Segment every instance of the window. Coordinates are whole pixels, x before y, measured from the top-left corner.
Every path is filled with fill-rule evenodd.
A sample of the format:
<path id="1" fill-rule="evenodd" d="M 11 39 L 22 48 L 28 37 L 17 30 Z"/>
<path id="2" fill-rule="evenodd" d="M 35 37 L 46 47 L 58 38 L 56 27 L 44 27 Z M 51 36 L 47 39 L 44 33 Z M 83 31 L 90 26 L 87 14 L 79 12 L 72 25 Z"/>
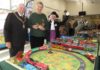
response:
<path id="1" fill-rule="evenodd" d="M 8 13 L 13 10 L 16 10 L 18 5 L 21 3 L 25 3 L 25 0 L 1 0 L 0 3 L 0 30 L 2 30 L 4 26 L 4 23 Z"/>
<path id="2" fill-rule="evenodd" d="M 25 0 L 12 0 L 11 3 L 11 9 L 13 10 L 17 9 L 17 7 L 20 3 L 24 3 L 25 5 Z"/>
<path id="3" fill-rule="evenodd" d="M 2 30 L 4 26 L 4 23 L 8 13 L 8 11 L 0 10 L 0 30 Z"/>
<path id="4" fill-rule="evenodd" d="M 10 0 L 1 0 L 0 3 L 0 9 L 10 9 Z"/>

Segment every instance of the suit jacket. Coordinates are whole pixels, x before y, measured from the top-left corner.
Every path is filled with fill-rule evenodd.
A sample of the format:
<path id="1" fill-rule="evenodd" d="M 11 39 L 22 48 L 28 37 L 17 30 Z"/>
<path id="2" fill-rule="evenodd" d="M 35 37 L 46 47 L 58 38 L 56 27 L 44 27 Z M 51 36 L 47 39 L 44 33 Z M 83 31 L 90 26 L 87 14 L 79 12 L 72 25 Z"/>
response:
<path id="1" fill-rule="evenodd" d="M 54 23 L 55 26 L 56 38 L 60 36 L 59 30 L 60 24 L 60 22 L 56 21 Z M 49 25 L 48 31 L 47 29 L 46 32 L 46 38 L 49 42 L 50 40 L 50 31 L 51 25 L 51 21 L 48 21 Z"/>
<path id="2" fill-rule="evenodd" d="M 16 12 L 14 13 L 9 13 L 6 19 L 4 27 L 4 31 L 5 41 L 7 42 L 11 42 L 12 46 L 23 46 L 25 44 L 25 40 L 28 39 L 27 26 L 28 28 L 27 23 L 28 20 L 23 16 L 24 17 L 18 16 L 20 15 Z"/>
<path id="3" fill-rule="evenodd" d="M 68 35 L 73 34 L 74 36 L 76 25 L 77 27 L 77 22 L 74 22 L 73 27 L 72 29 L 71 27 L 71 23 L 66 23 L 66 30 Z"/>

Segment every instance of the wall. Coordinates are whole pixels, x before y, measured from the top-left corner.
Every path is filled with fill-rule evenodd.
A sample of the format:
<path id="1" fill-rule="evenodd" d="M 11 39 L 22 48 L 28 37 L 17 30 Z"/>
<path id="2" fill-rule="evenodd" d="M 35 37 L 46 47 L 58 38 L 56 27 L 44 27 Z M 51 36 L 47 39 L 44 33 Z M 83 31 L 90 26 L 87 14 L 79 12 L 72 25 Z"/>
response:
<path id="1" fill-rule="evenodd" d="M 100 14 L 100 10 L 99 7 L 100 9 L 100 4 L 98 3 L 90 3 L 86 4 L 88 3 L 83 3 L 83 10 L 87 12 L 88 15 L 95 14 Z M 66 7 L 68 11 L 69 11 L 71 15 L 78 15 L 78 12 L 81 11 L 82 11 L 82 3 L 67 3 Z"/>
<path id="2" fill-rule="evenodd" d="M 48 16 L 52 11 L 55 11 L 53 9 L 57 9 L 57 12 L 59 14 L 60 18 L 62 18 L 63 12 L 66 9 L 69 11 L 70 15 L 78 15 L 78 13 L 79 11 L 82 11 L 82 3 L 75 3 L 75 2 L 65 2 L 65 0 L 34 0 L 34 6 L 37 1 L 42 1 L 44 3 L 45 6 L 47 6 L 47 7 L 44 7 L 44 9 L 43 9 L 43 13 L 45 13 Z M 91 15 L 92 14 L 93 15 L 93 14 L 100 14 L 100 9 L 99 8 L 100 8 L 100 4 L 99 3 L 85 3 L 83 4 L 84 6 L 83 6 L 83 10 L 86 11 L 86 12 L 88 15 Z M 33 12 L 35 10 L 33 5 Z M 50 8 L 47 8 L 47 7 L 50 7 Z M 53 9 L 50 9 L 50 8 L 53 8 Z"/>
<path id="3" fill-rule="evenodd" d="M 36 4 L 37 1 L 42 1 L 44 5 L 43 13 L 45 13 L 48 16 L 52 11 L 56 11 L 59 15 L 60 18 L 62 18 L 63 12 L 66 9 L 66 3 L 63 0 L 34 0 L 33 11 L 36 9 L 34 8 L 35 6 L 34 6 Z M 48 7 L 50 7 L 49 9 Z M 52 8 L 52 9 L 51 9 Z M 56 10 L 55 10 L 56 9 Z"/>

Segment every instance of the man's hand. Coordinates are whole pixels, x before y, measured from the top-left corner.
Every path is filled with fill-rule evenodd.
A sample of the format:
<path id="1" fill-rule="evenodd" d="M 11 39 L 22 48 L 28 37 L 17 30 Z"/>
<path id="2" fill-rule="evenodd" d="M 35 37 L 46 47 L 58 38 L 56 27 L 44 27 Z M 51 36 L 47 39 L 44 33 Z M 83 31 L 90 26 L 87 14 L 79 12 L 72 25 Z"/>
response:
<path id="1" fill-rule="evenodd" d="M 40 25 L 37 27 L 41 30 L 45 30 L 46 29 L 42 26 Z"/>
<path id="2" fill-rule="evenodd" d="M 11 48 L 11 42 L 6 42 L 6 46 L 7 48 Z"/>
<path id="3" fill-rule="evenodd" d="M 33 30 L 34 29 L 38 29 L 38 25 L 32 25 Z"/>

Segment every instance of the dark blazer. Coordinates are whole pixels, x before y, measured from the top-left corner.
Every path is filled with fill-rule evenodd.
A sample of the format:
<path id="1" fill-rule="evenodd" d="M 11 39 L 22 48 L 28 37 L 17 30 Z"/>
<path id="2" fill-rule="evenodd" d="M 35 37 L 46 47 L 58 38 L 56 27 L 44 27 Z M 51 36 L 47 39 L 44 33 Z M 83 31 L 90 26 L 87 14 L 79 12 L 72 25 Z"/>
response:
<path id="1" fill-rule="evenodd" d="M 6 19 L 4 27 L 4 31 L 5 41 L 7 42 L 11 42 L 12 46 L 23 46 L 25 44 L 25 40 L 28 40 L 27 25 L 27 21 L 29 21 L 23 16 L 24 17 L 19 16 L 17 12 L 13 13 L 9 13 Z"/>
<path id="2" fill-rule="evenodd" d="M 56 21 L 54 22 L 56 34 L 56 38 L 58 38 L 60 35 L 59 31 L 60 23 L 59 21 Z M 50 40 L 50 31 L 51 25 L 51 21 L 48 21 L 49 25 L 49 27 L 47 31 L 46 32 L 46 37 L 49 42 Z"/>
<path id="3" fill-rule="evenodd" d="M 66 23 L 66 27 L 67 35 L 72 36 L 75 34 L 75 29 L 77 25 L 77 22 L 74 22 L 73 27 L 72 29 L 71 27 L 71 23 Z"/>

